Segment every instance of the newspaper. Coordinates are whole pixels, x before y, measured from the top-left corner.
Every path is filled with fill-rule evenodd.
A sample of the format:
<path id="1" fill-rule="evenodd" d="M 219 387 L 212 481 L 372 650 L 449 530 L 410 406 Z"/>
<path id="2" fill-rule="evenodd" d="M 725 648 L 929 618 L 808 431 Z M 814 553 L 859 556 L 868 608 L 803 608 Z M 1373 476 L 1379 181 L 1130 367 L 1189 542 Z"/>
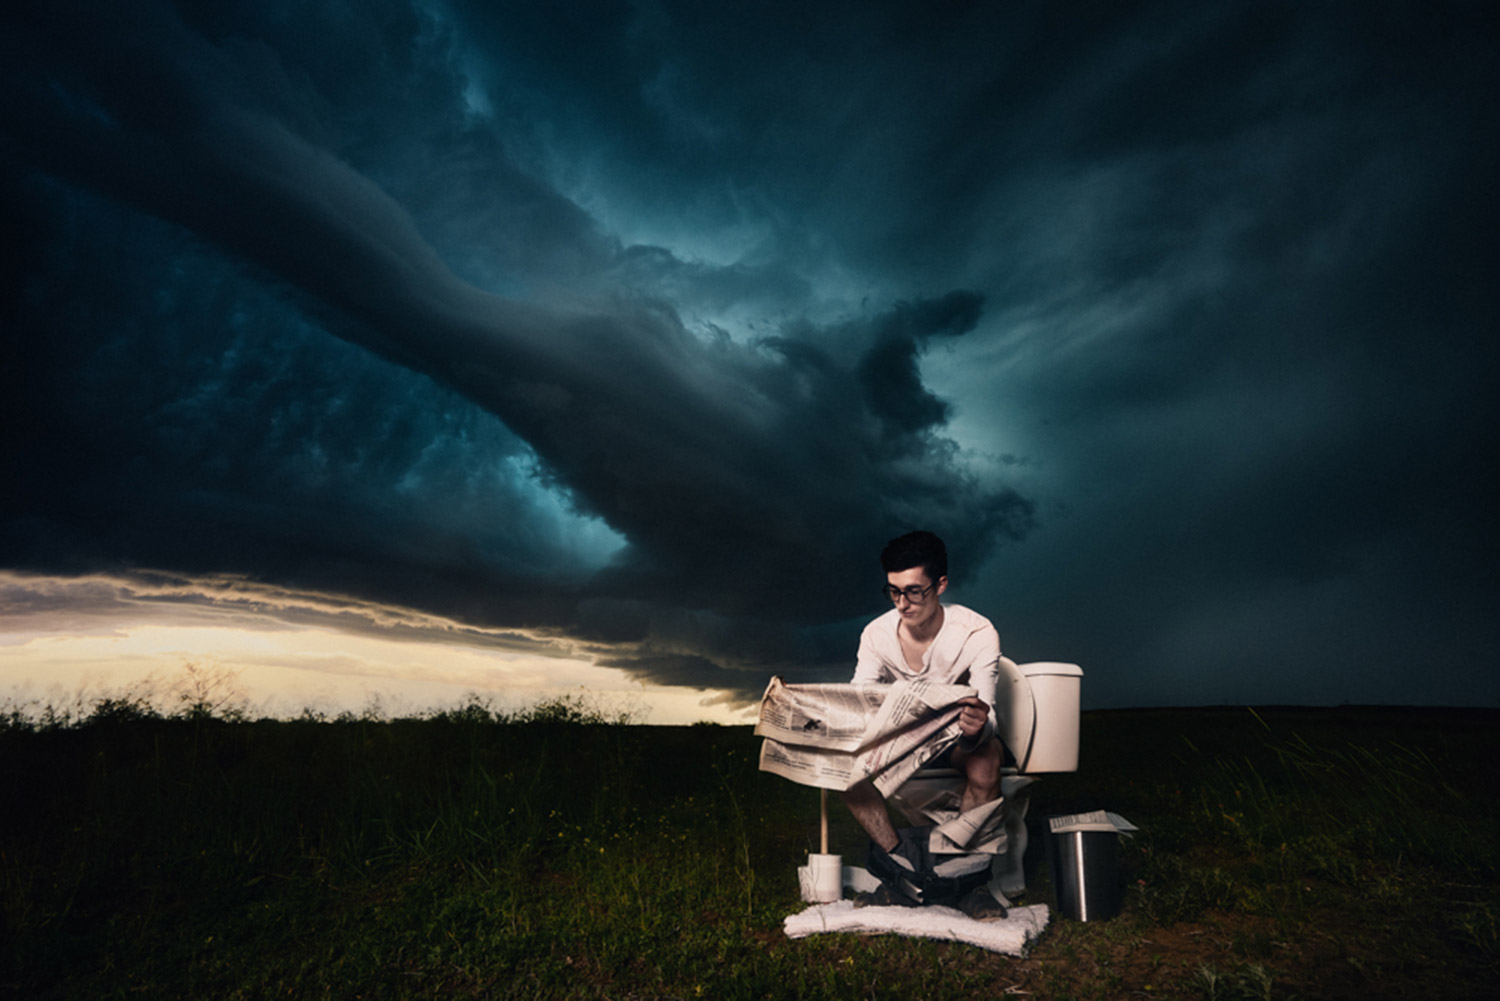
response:
<path id="1" fill-rule="evenodd" d="M 800 784 L 841 791 L 868 777 L 884 797 L 902 785 L 912 774 L 959 739 L 960 700 L 977 694 L 973 688 L 916 681 L 871 685 L 839 684 L 789 685 L 773 677 L 762 699 L 755 734 L 764 738 L 759 767 Z"/>
<path id="2" fill-rule="evenodd" d="M 1065 816 L 1048 817 L 1049 831 L 1054 834 L 1076 831 L 1102 831 L 1120 833 L 1128 836 L 1139 829 L 1120 815 L 1101 810 Z"/>

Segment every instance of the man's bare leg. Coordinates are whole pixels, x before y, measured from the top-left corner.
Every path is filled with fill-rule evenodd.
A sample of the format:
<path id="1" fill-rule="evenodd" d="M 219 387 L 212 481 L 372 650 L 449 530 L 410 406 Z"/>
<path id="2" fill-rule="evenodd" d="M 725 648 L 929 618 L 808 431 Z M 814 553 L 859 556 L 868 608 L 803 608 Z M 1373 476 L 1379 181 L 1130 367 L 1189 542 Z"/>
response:
<path id="1" fill-rule="evenodd" d="M 1000 741 L 992 737 L 974 749 L 955 748 L 951 758 L 954 765 L 964 771 L 966 784 L 961 801 L 961 810 L 967 811 L 999 798 L 1003 751 Z M 971 888 L 956 906 L 964 914 L 976 920 L 991 920 L 1005 917 L 1008 912 L 1006 904 L 996 899 L 986 886 L 980 885 Z"/>
<path id="2" fill-rule="evenodd" d="M 975 748 L 967 750 L 961 746 L 955 746 L 951 758 L 953 765 L 965 772 L 966 786 L 961 801 L 961 810 L 966 811 L 999 798 L 1002 763 L 1001 743 L 992 737 Z"/>
<path id="3" fill-rule="evenodd" d="M 889 853 L 899 844 L 899 837 L 892 823 L 884 800 L 868 778 L 843 791 L 843 801 L 855 818 L 878 846 Z"/>
<path id="4" fill-rule="evenodd" d="M 900 836 L 893 826 L 884 799 L 869 780 L 863 780 L 843 793 L 844 802 L 871 838 L 871 846 L 867 862 L 868 871 L 882 884 L 872 892 L 856 894 L 854 906 L 916 906 L 921 902 L 926 876 L 918 872 L 913 860 L 904 854 Z"/>

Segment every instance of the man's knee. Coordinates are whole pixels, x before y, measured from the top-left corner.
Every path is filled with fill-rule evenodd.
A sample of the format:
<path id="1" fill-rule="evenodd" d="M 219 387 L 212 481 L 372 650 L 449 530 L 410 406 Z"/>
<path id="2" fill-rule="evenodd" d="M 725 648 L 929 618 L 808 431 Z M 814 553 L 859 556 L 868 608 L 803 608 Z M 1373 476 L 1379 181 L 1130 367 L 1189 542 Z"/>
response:
<path id="1" fill-rule="evenodd" d="M 997 788 L 1002 770 L 1003 755 L 1000 740 L 991 737 L 963 757 L 962 766 L 969 785 L 987 789 Z"/>

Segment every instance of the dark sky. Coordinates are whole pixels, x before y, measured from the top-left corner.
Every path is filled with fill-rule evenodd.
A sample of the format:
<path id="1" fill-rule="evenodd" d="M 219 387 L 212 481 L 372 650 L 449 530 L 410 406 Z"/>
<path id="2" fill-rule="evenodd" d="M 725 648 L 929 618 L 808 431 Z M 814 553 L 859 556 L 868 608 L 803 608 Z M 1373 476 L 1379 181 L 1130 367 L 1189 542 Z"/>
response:
<path id="1" fill-rule="evenodd" d="M 199 2 L 20 2 L 0 14 L 0 205 L 4 226 L 0 567 L 33 575 L 108 574 L 126 590 L 174 580 L 173 602 L 214 602 L 213 581 L 238 580 L 430 615 L 561 644 L 654 682 L 759 693 L 772 671 L 807 680 L 847 675 L 860 622 L 882 610 L 877 550 L 893 534 L 926 526 L 949 540 L 956 600 L 989 614 L 1014 658 L 1082 663 L 1086 705 L 1391 702 L 1496 705 L 1499 626 L 1497 331 L 1497 37 L 1491 3 L 793 3 Z M 14 586 L 2 611 L 35 613 L 45 589 Z"/>

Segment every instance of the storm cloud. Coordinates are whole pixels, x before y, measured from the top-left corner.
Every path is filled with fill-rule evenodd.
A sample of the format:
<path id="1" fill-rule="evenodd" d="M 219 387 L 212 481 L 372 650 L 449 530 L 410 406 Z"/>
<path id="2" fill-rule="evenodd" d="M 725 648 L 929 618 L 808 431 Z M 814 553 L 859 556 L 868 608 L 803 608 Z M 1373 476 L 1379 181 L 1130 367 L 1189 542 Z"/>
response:
<path id="1" fill-rule="evenodd" d="M 756 691 L 771 670 L 838 675 L 879 584 L 872 559 L 886 537 L 917 526 L 939 531 L 955 553 L 956 596 L 997 618 L 1008 649 L 1095 666 L 1107 702 L 1359 700 L 1364 666 L 1391 641 L 1452 668 L 1433 697 L 1382 680 L 1378 697 L 1456 701 L 1480 679 L 1468 659 L 1498 638 L 1485 609 L 1495 595 L 1495 368 L 1493 28 L 1474 5 L 1306 11 L 1295 5 L 1144 4 L 1063 11 L 1048 5 L 760 5 L 736 12 L 675 3 L 481 4 L 391 2 L 357 5 L 23 3 L 4 19 L 3 197 L 8 224 L 0 564 L 30 573 L 223 576 L 567 641 L 655 682 Z M 1341 656 L 1333 683 L 1305 678 Z"/>

